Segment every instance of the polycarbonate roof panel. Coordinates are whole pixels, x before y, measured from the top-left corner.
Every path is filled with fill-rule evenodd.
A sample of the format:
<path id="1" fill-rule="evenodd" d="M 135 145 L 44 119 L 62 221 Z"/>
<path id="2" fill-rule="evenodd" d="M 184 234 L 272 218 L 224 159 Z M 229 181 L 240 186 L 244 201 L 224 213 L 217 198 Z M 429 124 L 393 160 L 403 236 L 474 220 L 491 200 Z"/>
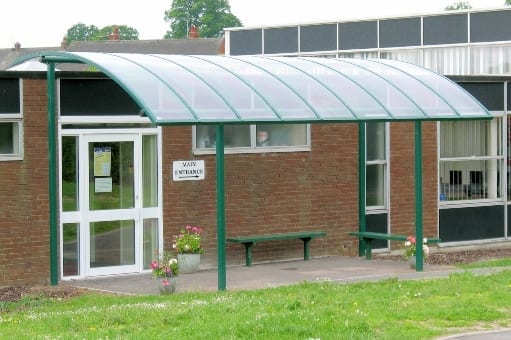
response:
<path id="1" fill-rule="evenodd" d="M 430 120 L 468 118 L 487 118 L 492 116 L 479 102 L 458 85 L 444 77 L 419 66 L 392 60 L 371 60 L 251 56 L 197 56 L 80 52 L 42 52 L 38 55 L 57 63 L 79 61 L 93 65 L 117 82 L 140 106 L 145 113 L 154 123 L 160 125 L 183 124 L 281 122 L 363 121 L 380 120 Z"/>

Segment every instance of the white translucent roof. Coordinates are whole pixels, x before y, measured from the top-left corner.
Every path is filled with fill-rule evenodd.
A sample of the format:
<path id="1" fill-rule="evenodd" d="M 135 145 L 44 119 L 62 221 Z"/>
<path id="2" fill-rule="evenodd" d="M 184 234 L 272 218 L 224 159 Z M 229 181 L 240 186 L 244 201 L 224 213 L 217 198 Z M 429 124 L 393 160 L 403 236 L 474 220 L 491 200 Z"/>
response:
<path id="1" fill-rule="evenodd" d="M 117 82 L 139 105 L 153 122 L 160 125 L 185 124 L 273 122 L 305 122 L 395 120 L 433 120 L 467 118 L 485 118 L 490 116 L 489 112 L 475 99 L 458 85 L 446 78 L 429 70 L 407 63 L 390 60 L 335 59 L 311 57 L 217 56 L 200 56 L 75 52 L 51 52 L 43 55 L 48 61 L 62 62 L 66 60 L 70 62 L 77 61 L 93 65 Z"/>

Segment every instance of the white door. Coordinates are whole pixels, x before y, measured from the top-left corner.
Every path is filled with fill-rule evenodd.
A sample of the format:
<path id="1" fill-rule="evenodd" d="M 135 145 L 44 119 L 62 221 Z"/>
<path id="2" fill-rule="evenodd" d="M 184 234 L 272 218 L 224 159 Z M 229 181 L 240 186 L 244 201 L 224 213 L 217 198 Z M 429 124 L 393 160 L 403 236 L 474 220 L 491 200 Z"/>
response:
<path id="1" fill-rule="evenodd" d="M 67 130 L 63 132 L 61 143 L 61 235 L 61 274 L 63 278 L 85 277 L 135 272 L 149 270 L 151 261 L 155 256 L 156 250 L 162 247 L 161 175 L 160 129 L 134 129 L 121 132 L 117 130 L 103 130 L 104 132 L 88 130 Z"/>
<path id="2" fill-rule="evenodd" d="M 82 140 L 80 154 L 88 156 L 82 158 L 81 178 L 84 190 L 83 209 L 83 230 L 85 257 L 85 276 L 90 276 L 138 271 L 140 267 L 140 240 L 141 230 L 140 207 L 140 163 L 139 159 L 140 151 L 139 135 L 117 134 L 115 135 L 85 135 Z"/>

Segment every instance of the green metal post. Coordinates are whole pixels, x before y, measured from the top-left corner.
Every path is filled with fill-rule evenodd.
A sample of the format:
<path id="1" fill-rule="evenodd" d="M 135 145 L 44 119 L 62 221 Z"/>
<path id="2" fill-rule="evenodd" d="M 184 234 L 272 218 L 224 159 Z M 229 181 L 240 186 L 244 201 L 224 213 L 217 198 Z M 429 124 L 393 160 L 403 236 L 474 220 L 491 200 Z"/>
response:
<path id="1" fill-rule="evenodd" d="M 366 136 L 365 122 L 359 122 L 359 231 L 364 232 L 366 231 L 366 149 L 365 134 Z M 359 241 L 359 256 L 363 256 L 365 253 L 365 245 L 363 241 Z"/>
<path id="2" fill-rule="evenodd" d="M 47 100 L 48 106 L 48 149 L 49 171 L 49 205 L 50 251 L 50 281 L 51 285 L 58 285 L 58 253 L 57 249 L 58 245 L 58 237 L 57 214 L 58 210 L 57 195 L 57 164 L 56 155 L 57 151 L 56 142 L 56 129 L 55 96 L 55 64 L 51 62 L 47 66 L 47 84 L 48 88 L 47 92 L 48 96 Z"/>
<path id="3" fill-rule="evenodd" d="M 220 124 L 216 126 L 216 172 L 217 194 L 217 250 L 218 272 L 218 290 L 222 291 L 226 290 L 226 255 L 225 246 L 226 242 L 225 223 L 225 203 L 224 180 L 224 126 Z"/>
<path id="4" fill-rule="evenodd" d="M 415 199 L 416 221 L 415 220 L 416 228 L 416 271 L 423 271 L 423 196 L 422 169 L 422 136 L 421 121 L 417 120 L 415 123 Z"/>

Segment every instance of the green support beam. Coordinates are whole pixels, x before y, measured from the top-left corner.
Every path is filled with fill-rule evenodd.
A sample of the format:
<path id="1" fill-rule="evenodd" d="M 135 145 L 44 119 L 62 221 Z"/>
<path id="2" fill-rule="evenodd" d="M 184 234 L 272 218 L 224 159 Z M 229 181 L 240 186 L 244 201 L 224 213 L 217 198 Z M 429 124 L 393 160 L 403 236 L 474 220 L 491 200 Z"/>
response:
<path id="1" fill-rule="evenodd" d="M 51 62 L 47 64 L 47 76 L 48 96 L 47 100 L 48 110 L 48 156 L 49 196 L 50 252 L 50 281 L 51 285 L 58 285 L 58 241 L 58 236 L 57 215 L 58 211 L 57 190 L 57 150 L 55 100 L 55 63 Z"/>
<path id="2" fill-rule="evenodd" d="M 359 148 L 359 232 L 366 232 L 366 142 L 365 144 L 366 127 L 365 122 L 359 122 L 359 142 L 358 140 Z M 359 242 L 359 256 L 363 256 L 365 253 L 365 247 L 364 242 Z"/>
<path id="3" fill-rule="evenodd" d="M 224 126 L 220 124 L 216 126 L 216 163 L 217 207 L 217 250 L 218 272 L 218 291 L 226 291 L 226 253 L 225 249 L 226 245 L 225 218 L 225 199 L 224 176 Z"/>
<path id="4" fill-rule="evenodd" d="M 416 215 L 415 213 L 416 235 L 416 271 L 423 271 L 423 221 L 423 193 L 422 170 L 422 125 L 420 119 L 415 122 L 415 195 L 415 207 Z"/>

